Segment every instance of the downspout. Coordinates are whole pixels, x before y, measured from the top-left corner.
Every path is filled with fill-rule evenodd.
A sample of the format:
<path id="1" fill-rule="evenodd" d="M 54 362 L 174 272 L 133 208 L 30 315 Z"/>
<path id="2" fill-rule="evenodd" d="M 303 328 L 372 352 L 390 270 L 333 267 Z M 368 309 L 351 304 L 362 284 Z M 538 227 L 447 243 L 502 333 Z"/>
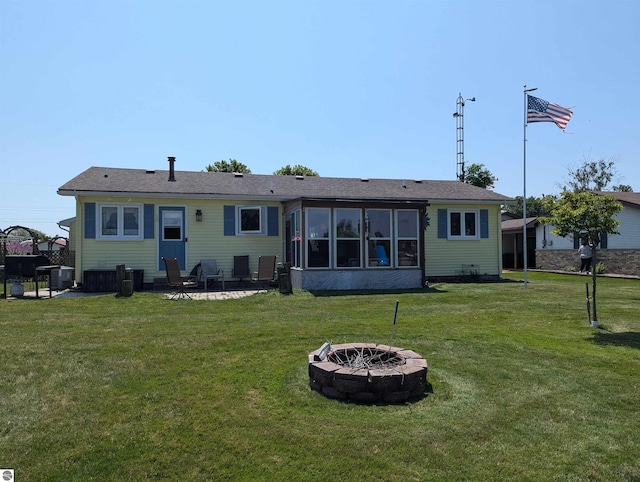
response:
<path id="1" fill-rule="evenodd" d="M 428 284 L 426 276 L 426 266 L 427 262 L 426 257 L 426 253 L 425 238 L 426 240 L 425 231 L 428 226 L 427 222 L 428 216 L 428 212 L 427 210 L 431 203 L 425 203 L 420 221 L 419 248 L 422 254 L 421 271 L 422 283 L 423 287 L 427 286 Z"/>
<path id="2" fill-rule="evenodd" d="M 502 273 L 504 268 L 503 263 L 503 240 L 502 227 L 501 210 L 500 205 L 497 210 L 496 235 L 498 241 L 497 246 L 498 271 L 497 275 L 499 279 L 502 279 Z"/>
<path id="3" fill-rule="evenodd" d="M 83 271 L 82 267 L 84 235 L 84 207 L 80 201 L 78 195 L 75 196 L 76 202 L 76 221 L 75 244 L 76 248 L 75 257 L 74 276 L 76 283 L 83 283 Z"/>

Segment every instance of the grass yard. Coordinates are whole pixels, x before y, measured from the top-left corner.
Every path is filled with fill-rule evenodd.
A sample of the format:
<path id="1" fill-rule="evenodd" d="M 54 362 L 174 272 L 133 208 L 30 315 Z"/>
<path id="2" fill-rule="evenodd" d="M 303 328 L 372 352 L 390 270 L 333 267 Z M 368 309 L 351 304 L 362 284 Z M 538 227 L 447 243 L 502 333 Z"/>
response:
<path id="1" fill-rule="evenodd" d="M 313 293 L 297 291 L 287 297 L 275 291 L 237 300 L 213 301 L 170 301 L 155 293 L 136 293 L 129 299 L 109 295 L 81 298 L 0 300 L 0 468 L 14 468 L 17 481 L 259 480 L 278 481 L 563 480 L 640 481 L 640 280 L 598 279 L 598 329 L 589 327 L 585 305 L 585 277 L 529 272 L 527 289 L 519 282 L 492 284 L 440 284 L 423 291 L 391 293 Z M 325 342 L 390 342 L 395 301 L 400 300 L 394 344 L 420 353 L 427 359 L 432 390 L 423 400 L 399 405 L 357 405 L 328 399 L 308 388 L 307 355 Z M 520 281 L 523 274 L 508 274 L 513 281 Z"/>

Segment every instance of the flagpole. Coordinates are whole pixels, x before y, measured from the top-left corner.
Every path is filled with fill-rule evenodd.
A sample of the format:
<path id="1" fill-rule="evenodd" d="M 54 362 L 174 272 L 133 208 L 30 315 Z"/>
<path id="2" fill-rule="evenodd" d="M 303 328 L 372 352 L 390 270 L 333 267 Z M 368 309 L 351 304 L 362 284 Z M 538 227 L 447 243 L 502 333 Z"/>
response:
<path id="1" fill-rule="evenodd" d="M 526 197 L 526 144 L 527 140 L 526 136 L 527 128 L 527 109 L 528 93 L 537 90 L 536 88 L 527 89 L 525 84 L 524 87 L 524 123 L 523 146 L 523 253 L 524 275 L 524 287 L 526 288 L 528 284 L 527 271 L 528 266 L 527 245 L 527 226 Z"/>

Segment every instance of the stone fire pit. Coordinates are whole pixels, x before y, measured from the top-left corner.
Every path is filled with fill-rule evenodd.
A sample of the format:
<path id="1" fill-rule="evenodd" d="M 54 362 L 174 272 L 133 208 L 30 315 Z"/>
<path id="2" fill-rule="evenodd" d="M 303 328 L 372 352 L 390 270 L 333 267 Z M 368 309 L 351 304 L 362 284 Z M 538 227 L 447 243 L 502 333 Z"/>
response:
<path id="1" fill-rule="evenodd" d="M 325 343 L 321 348 L 309 354 L 308 361 L 310 387 L 329 398 L 364 403 L 399 403 L 423 396 L 427 387 L 427 361 L 415 351 L 384 345 L 378 345 L 371 343 L 351 343 L 332 345 Z"/>

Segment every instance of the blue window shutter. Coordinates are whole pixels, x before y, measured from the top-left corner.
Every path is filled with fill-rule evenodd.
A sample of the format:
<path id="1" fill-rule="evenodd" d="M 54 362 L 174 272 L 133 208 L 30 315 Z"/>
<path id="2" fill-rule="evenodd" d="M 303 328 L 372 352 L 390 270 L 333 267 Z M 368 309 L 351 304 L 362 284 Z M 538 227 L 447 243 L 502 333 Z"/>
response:
<path id="1" fill-rule="evenodd" d="M 488 214 L 488 210 L 486 209 L 481 209 L 480 212 L 480 234 L 481 238 L 489 238 L 489 231 Z"/>
<path id="2" fill-rule="evenodd" d="M 144 239 L 154 239 L 154 204 L 144 204 Z"/>
<path id="3" fill-rule="evenodd" d="M 267 209 L 267 232 L 268 236 L 279 236 L 279 223 L 278 206 L 268 206 Z"/>
<path id="4" fill-rule="evenodd" d="M 231 206 L 225 205 L 224 208 L 224 236 L 235 236 L 236 229 L 235 226 L 235 206 Z"/>
<path id="5" fill-rule="evenodd" d="M 578 249 L 580 245 L 580 238 L 578 234 L 575 234 L 573 237 L 573 243 L 574 249 Z"/>
<path id="6" fill-rule="evenodd" d="M 607 249 L 608 241 L 607 233 L 604 233 L 600 235 L 600 248 L 603 249 Z"/>
<path id="7" fill-rule="evenodd" d="M 437 222 L 438 226 L 438 238 L 447 238 L 447 234 L 448 230 L 447 228 L 448 224 L 447 213 L 447 209 L 438 209 L 438 218 Z"/>
<path id="8" fill-rule="evenodd" d="M 84 237 L 88 239 L 96 239 L 96 203 L 85 203 L 84 208 Z"/>

